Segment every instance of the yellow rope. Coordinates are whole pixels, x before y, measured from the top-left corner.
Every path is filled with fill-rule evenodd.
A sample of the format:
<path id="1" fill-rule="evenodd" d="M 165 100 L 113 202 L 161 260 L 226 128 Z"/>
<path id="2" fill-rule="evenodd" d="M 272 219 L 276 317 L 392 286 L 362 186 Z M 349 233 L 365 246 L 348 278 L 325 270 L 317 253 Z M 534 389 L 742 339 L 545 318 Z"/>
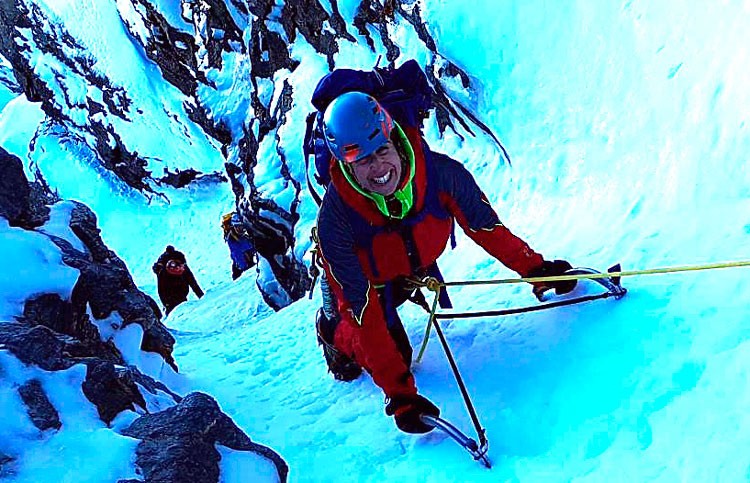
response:
<path id="1" fill-rule="evenodd" d="M 417 364 L 421 362 L 421 359 L 425 351 L 430 335 L 433 322 L 434 323 L 438 323 L 435 319 L 435 315 L 437 307 L 440 294 L 441 287 L 438 285 L 435 290 L 435 295 L 432 306 L 431 311 L 428 322 L 423 339 L 416 361 Z M 430 290 L 434 290 L 431 287 Z"/>
<path id="2" fill-rule="evenodd" d="M 641 275 L 645 275 L 669 273 L 693 271 L 750 266 L 750 261 L 739 261 L 735 262 L 726 262 L 692 266 L 686 266 L 662 268 L 606 273 L 588 274 L 566 275 L 543 277 L 532 277 L 505 279 L 448 282 L 440 283 L 440 287 L 467 285 L 500 284 L 519 283 L 523 282 L 528 283 L 550 281 L 577 280 L 584 279 L 610 278 Z"/>
<path id="3" fill-rule="evenodd" d="M 436 293 L 430 315 L 416 363 L 420 363 L 429 339 L 432 323 L 438 323 L 435 319 L 435 313 L 440 292 L 444 287 L 453 286 L 524 283 L 605 278 L 684 272 L 750 266 L 750 261 L 737 261 L 735 262 L 724 262 L 691 266 L 685 266 L 640 270 L 590 274 L 565 275 L 545 277 L 530 277 L 506 279 L 448 282 L 440 282 L 433 277 L 424 278 L 419 284 Z"/>

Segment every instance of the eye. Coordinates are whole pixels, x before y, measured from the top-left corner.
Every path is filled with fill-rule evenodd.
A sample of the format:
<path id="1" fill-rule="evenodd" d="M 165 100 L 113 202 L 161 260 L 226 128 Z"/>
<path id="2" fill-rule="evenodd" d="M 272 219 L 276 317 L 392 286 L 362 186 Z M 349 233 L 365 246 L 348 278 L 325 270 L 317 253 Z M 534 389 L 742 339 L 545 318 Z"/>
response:
<path id="1" fill-rule="evenodd" d="M 376 152 L 377 155 L 382 156 L 389 152 L 389 148 L 386 146 L 384 146 L 377 149 Z"/>

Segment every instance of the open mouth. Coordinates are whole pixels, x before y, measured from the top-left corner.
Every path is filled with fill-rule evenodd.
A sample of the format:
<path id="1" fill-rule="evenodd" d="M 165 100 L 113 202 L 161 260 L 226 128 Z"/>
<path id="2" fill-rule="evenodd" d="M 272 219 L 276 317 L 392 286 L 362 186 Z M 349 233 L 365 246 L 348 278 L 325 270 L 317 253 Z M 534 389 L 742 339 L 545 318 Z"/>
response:
<path id="1" fill-rule="evenodd" d="M 391 169 L 383 175 L 379 177 L 375 177 L 371 178 L 371 180 L 374 184 L 379 185 L 384 185 L 388 183 L 391 179 L 393 176 L 393 170 Z"/>

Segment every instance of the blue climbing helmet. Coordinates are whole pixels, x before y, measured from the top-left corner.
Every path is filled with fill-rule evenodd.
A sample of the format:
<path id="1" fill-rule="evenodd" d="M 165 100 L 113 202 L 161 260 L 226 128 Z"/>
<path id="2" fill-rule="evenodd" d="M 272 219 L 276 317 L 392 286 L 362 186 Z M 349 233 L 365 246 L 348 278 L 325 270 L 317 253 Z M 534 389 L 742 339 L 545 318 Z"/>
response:
<path id="1" fill-rule="evenodd" d="M 347 181 L 362 195 L 372 200 L 385 216 L 402 219 L 407 215 L 413 204 L 413 189 L 412 184 L 415 168 L 414 152 L 408 139 L 399 125 L 381 105 L 371 96 L 362 92 L 352 91 L 343 94 L 334 99 L 325 110 L 323 117 L 323 132 L 326 143 L 332 154 L 336 158 Z M 397 190 L 388 197 L 362 189 L 354 178 L 348 165 L 369 156 L 390 140 L 394 143 L 404 165 L 404 174 Z"/>

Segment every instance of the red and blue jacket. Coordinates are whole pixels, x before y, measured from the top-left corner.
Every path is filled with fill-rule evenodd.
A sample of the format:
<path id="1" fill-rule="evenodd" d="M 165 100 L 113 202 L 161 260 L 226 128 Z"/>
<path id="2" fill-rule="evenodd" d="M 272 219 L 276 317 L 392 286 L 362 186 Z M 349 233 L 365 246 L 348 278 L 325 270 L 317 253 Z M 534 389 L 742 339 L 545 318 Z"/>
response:
<path id="1" fill-rule="evenodd" d="M 445 249 L 456 221 L 468 236 L 506 266 L 523 276 L 542 264 L 543 257 L 514 235 L 502 224 L 471 174 L 457 161 L 443 154 L 432 152 L 423 142 L 417 129 L 406 128 L 406 132 L 415 153 L 414 203 L 410 212 L 404 219 L 398 220 L 384 216 L 371 201 L 360 194 L 348 183 L 336 161 L 331 164 L 331 183 L 326 192 L 319 212 L 318 229 L 321 256 L 329 283 L 336 296 L 341 319 L 336 328 L 333 342 L 336 348 L 356 361 L 371 373 L 374 381 L 390 397 L 416 394 L 417 390 L 412 374 L 388 331 L 384 304 L 376 287 L 413 274 L 432 266 Z"/>

